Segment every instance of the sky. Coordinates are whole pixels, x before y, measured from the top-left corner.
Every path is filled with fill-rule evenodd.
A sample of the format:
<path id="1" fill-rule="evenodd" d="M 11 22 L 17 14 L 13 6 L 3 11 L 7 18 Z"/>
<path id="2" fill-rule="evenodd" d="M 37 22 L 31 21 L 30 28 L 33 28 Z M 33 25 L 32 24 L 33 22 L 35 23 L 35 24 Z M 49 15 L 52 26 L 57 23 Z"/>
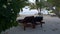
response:
<path id="1" fill-rule="evenodd" d="M 29 0 L 30 2 L 35 3 L 35 0 Z"/>
<path id="2" fill-rule="evenodd" d="M 35 0 L 29 0 L 30 2 L 35 3 Z M 44 0 L 46 1 L 48 0 Z"/>

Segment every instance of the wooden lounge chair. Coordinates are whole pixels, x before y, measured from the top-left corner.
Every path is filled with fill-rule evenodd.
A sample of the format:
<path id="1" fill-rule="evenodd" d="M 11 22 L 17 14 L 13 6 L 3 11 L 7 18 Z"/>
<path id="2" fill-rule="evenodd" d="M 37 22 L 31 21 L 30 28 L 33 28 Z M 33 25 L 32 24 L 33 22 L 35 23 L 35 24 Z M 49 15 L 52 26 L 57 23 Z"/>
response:
<path id="1" fill-rule="evenodd" d="M 42 28 L 42 24 L 46 22 L 41 22 L 43 21 L 43 17 L 37 16 L 38 17 L 30 16 L 28 17 L 23 18 L 25 19 L 19 20 L 18 21 L 18 22 L 23 23 L 24 30 L 26 30 L 26 27 L 30 27 L 35 28 L 35 26 L 40 24 Z M 38 22 L 40 23 L 37 23 Z"/>

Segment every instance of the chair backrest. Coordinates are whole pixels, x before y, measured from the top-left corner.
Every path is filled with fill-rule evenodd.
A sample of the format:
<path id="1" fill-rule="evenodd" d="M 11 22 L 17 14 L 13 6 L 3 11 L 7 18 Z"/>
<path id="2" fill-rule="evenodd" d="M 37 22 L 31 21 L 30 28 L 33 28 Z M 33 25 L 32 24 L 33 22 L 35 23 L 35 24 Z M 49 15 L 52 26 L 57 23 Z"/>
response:
<path id="1" fill-rule="evenodd" d="M 19 19 L 21 20 L 17 20 L 18 23 L 23 23 L 23 19 Z"/>
<path id="2" fill-rule="evenodd" d="M 39 16 L 38 16 L 34 18 L 35 21 L 39 21 L 43 20 L 43 17 Z"/>
<path id="3" fill-rule="evenodd" d="M 24 20 L 26 22 L 32 22 L 34 20 L 34 16 L 27 16 L 29 17 L 25 17 Z"/>

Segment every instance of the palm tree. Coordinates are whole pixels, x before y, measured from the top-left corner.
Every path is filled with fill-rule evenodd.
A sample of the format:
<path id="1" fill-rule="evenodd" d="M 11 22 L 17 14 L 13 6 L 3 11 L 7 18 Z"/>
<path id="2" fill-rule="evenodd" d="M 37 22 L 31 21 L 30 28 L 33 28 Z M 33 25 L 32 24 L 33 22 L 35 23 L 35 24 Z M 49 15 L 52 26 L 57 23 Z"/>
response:
<path id="1" fill-rule="evenodd" d="M 39 12 L 38 14 L 41 15 L 41 11 L 42 7 L 44 6 L 43 3 L 43 1 L 41 0 L 36 0 L 36 3 L 37 9 Z M 41 10 L 39 11 L 38 9 L 39 9 Z"/>

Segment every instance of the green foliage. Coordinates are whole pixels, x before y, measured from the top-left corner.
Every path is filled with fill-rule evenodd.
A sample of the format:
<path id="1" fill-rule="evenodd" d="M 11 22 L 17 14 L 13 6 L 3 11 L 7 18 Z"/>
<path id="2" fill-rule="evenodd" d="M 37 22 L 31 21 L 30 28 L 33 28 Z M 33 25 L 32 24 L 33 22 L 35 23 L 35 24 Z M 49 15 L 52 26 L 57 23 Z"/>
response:
<path id="1" fill-rule="evenodd" d="M 36 4 L 37 8 L 44 8 L 44 4 L 43 0 L 39 1 L 40 0 L 36 0 Z"/>
<path id="2" fill-rule="evenodd" d="M 36 9 L 36 5 L 32 3 L 33 4 L 29 6 L 32 8 L 29 9 Z"/>
<path id="3" fill-rule="evenodd" d="M 25 6 L 25 1 L 27 0 L 0 0 L 0 32 L 3 31 L 4 31 L 9 28 L 13 26 L 17 26 L 18 23 L 16 22 L 17 14 L 19 13 L 20 9 L 21 8 Z"/>
<path id="4" fill-rule="evenodd" d="M 36 0 L 36 4 L 37 8 L 41 7 L 42 3 L 41 5 L 41 1 L 40 3 L 38 0 Z"/>
<path id="5" fill-rule="evenodd" d="M 58 7 L 60 7 L 60 0 L 48 0 L 48 2 L 49 2 L 55 6 Z"/>
<path id="6" fill-rule="evenodd" d="M 56 8 L 54 12 L 59 18 L 60 16 L 60 0 L 48 0 L 48 2 L 50 2 L 53 6 L 57 7 Z"/>

